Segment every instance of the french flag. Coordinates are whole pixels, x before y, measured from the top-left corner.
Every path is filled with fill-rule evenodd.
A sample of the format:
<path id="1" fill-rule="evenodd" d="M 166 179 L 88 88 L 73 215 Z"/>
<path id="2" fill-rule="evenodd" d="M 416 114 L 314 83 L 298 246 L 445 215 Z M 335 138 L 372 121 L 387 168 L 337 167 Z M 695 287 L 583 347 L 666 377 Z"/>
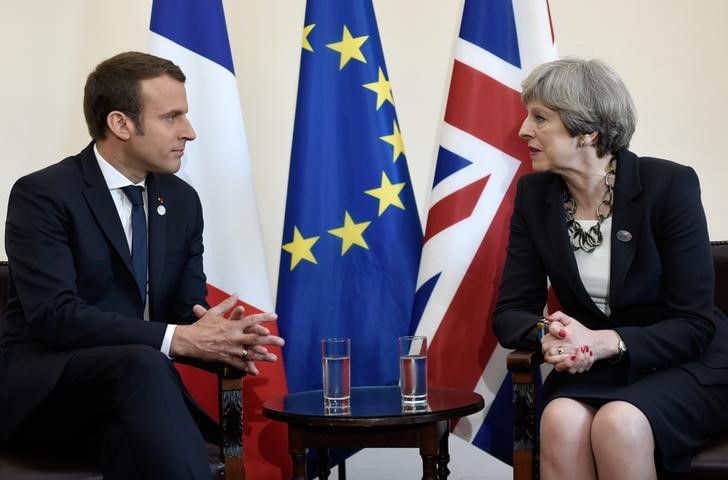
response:
<path id="1" fill-rule="evenodd" d="M 526 144 L 517 135 L 526 113 L 520 99 L 520 82 L 536 64 L 556 58 L 556 52 L 547 0 L 465 0 L 459 36 L 455 44 L 450 87 L 438 151 L 417 285 L 415 320 L 419 319 L 416 335 L 427 335 L 431 340 L 428 367 L 430 384 L 475 390 L 485 398 L 486 408 L 479 413 L 459 421 L 453 432 L 506 462 L 511 463 L 512 437 L 510 387 L 505 366 L 506 351 L 498 345 L 491 328 L 491 317 L 497 297 L 508 237 L 509 224 L 517 178 L 531 170 Z"/>
<path id="2" fill-rule="evenodd" d="M 149 48 L 150 53 L 171 60 L 179 66 L 187 77 L 186 88 L 190 110 L 188 116 L 197 134 L 197 139 L 187 145 L 179 175 L 194 186 L 201 199 L 205 220 L 205 247 L 204 262 L 209 291 L 208 302 L 214 305 L 232 293 L 238 293 L 248 313 L 273 310 L 271 290 L 267 273 L 250 166 L 244 125 L 223 8 L 222 0 L 154 0 L 151 14 Z M 274 364 L 259 362 L 260 377 L 246 377 L 243 382 L 244 458 L 248 480 L 290 477 L 290 458 L 287 451 L 287 436 L 285 426 L 268 421 L 262 415 L 262 400 L 287 393 L 284 369 L 281 361 Z M 192 370 L 184 370 L 183 376 L 190 391 L 213 417 L 217 419 L 216 386 L 214 377 Z M 277 324 L 266 324 L 273 334 L 277 334 Z M 281 359 L 281 352 L 271 348 Z"/>

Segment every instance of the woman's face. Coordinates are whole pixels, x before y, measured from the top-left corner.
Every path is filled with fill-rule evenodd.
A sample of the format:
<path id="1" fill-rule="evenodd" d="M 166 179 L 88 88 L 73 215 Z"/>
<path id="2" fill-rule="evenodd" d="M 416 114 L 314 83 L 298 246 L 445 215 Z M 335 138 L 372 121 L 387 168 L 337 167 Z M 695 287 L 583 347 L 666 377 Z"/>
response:
<path id="1" fill-rule="evenodd" d="M 519 131 L 519 136 L 527 141 L 534 171 L 546 171 L 561 172 L 565 170 L 572 170 L 578 166 L 578 137 L 571 136 L 562 121 L 558 112 L 546 107 L 537 101 L 526 104 L 527 115 Z"/>

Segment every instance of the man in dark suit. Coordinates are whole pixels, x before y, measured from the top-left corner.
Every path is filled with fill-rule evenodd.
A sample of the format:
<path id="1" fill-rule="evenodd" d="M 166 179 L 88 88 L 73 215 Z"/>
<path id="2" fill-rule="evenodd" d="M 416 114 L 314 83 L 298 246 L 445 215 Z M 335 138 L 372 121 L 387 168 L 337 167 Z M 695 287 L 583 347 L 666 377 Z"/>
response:
<path id="1" fill-rule="evenodd" d="M 276 361 L 265 345 L 284 345 L 259 323 L 277 319 L 274 313 L 245 316 L 234 295 L 213 308 L 206 306 L 206 279 L 203 271 L 202 208 L 195 190 L 176 176 L 186 142 L 194 140 L 195 133 L 186 116 L 188 109 L 182 71 L 170 61 L 142 53 L 126 52 L 104 61 L 89 75 L 85 88 L 84 113 L 93 142 L 78 154 L 18 180 L 10 194 L 5 238 L 10 270 L 7 319 L 0 329 L 0 443 L 23 444 L 87 441 L 96 451 L 105 478 L 203 479 L 210 476 L 203 436 L 208 420 L 190 398 L 169 358 L 180 356 L 225 363 L 256 375 L 255 360 Z"/>

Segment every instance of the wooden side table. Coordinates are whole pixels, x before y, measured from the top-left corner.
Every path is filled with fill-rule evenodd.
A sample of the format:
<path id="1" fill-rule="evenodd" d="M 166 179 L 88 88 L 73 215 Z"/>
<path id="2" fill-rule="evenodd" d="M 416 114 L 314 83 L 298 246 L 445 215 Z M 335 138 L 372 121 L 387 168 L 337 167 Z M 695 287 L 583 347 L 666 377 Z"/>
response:
<path id="1" fill-rule="evenodd" d="M 447 466 L 449 462 L 448 439 L 450 428 L 450 421 L 476 412 L 484 408 L 483 398 L 477 393 L 457 389 L 432 387 L 428 391 L 428 407 L 417 411 L 406 411 L 402 408 L 399 387 L 360 387 L 352 389 L 350 410 L 344 414 L 326 414 L 323 404 L 323 395 L 321 390 L 296 393 L 274 398 L 264 402 L 263 411 L 266 417 L 288 424 L 289 450 L 293 460 L 293 480 L 306 480 L 306 448 L 317 448 L 317 465 L 319 478 L 326 479 L 329 474 L 327 449 L 333 447 L 363 448 L 368 447 L 391 447 L 418 448 L 423 462 L 423 480 L 445 480 L 449 474 Z"/>

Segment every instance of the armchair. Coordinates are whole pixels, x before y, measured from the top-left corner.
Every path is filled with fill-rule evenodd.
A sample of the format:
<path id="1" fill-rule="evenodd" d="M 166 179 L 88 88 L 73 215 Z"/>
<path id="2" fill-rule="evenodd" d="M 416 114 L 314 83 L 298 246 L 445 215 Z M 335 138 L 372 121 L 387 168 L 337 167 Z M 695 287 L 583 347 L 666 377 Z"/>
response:
<path id="1" fill-rule="evenodd" d="M 539 443 L 536 420 L 537 416 L 535 411 L 536 371 L 543 359 L 540 352 L 518 350 L 510 352 L 507 358 L 507 368 L 512 375 L 513 391 L 512 402 L 514 415 L 513 480 L 526 480 L 537 479 L 539 475 Z M 716 480 L 728 478 L 728 431 L 710 440 L 699 451 L 692 462 L 690 474 L 686 477 L 692 480 Z M 715 305 L 724 312 L 728 312 L 728 241 L 713 241 L 711 245 L 715 271 Z"/>
<path id="2" fill-rule="evenodd" d="M 243 372 L 222 365 L 210 364 L 195 360 L 182 358 L 174 361 L 215 373 L 217 377 L 220 436 L 218 444 L 208 444 L 208 454 L 212 479 L 244 480 L 245 476 L 242 454 L 242 399 L 241 392 Z M 0 451 L 0 478 L 19 480 L 70 480 L 75 479 L 93 480 L 102 479 L 101 472 L 86 460 L 80 452 L 78 457 L 63 456 L 44 451 L 40 449 L 32 451 L 20 451 L 9 449 Z M 9 269 L 7 261 L 0 261 L 0 325 L 3 321 L 6 309 Z"/>

